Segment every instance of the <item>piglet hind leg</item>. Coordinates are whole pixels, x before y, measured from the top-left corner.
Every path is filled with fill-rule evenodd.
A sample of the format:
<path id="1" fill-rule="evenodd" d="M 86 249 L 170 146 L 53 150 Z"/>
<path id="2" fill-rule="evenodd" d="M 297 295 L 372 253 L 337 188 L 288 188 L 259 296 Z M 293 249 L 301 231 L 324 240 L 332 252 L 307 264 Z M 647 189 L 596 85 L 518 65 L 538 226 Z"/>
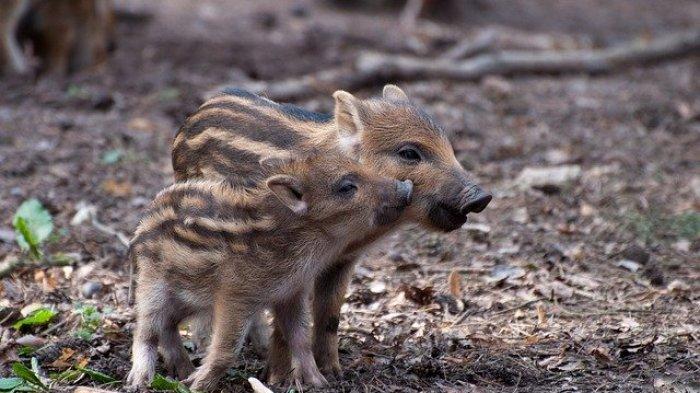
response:
<path id="1" fill-rule="evenodd" d="M 191 389 L 201 391 L 211 391 L 216 388 L 220 379 L 228 368 L 233 362 L 248 329 L 250 320 L 256 311 L 254 306 L 230 300 L 234 297 L 222 297 L 221 300 L 215 302 L 211 341 L 207 349 L 207 353 L 202 364 L 185 382 Z"/>
<path id="2" fill-rule="evenodd" d="M 338 347 L 338 329 L 340 317 L 340 312 L 355 264 L 355 259 L 351 257 L 344 257 L 325 271 L 316 279 L 313 300 L 314 331 L 313 338 L 313 351 L 317 363 L 325 375 L 337 377 L 342 374 L 339 358 Z"/>
<path id="3" fill-rule="evenodd" d="M 328 384 L 327 380 L 321 373 L 318 368 L 314 358 L 308 331 L 306 303 L 306 298 L 305 293 L 299 293 L 288 300 L 274 306 L 273 311 L 276 323 L 285 336 L 289 347 L 291 364 L 291 371 L 288 380 L 299 386 L 306 384 L 316 387 L 324 386 Z"/>
<path id="4" fill-rule="evenodd" d="M 278 318 L 274 319 L 274 329 L 272 333 L 267 359 L 267 363 L 263 378 L 265 378 L 269 384 L 278 384 L 286 382 L 291 374 L 292 370 L 289 345 L 288 346 L 287 338 Z"/>

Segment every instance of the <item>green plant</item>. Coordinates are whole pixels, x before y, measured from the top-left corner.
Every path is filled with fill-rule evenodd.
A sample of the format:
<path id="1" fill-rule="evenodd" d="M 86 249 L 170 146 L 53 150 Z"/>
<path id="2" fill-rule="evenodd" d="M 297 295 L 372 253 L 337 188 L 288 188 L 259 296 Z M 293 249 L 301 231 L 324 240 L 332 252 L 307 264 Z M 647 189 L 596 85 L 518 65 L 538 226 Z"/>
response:
<path id="1" fill-rule="evenodd" d="M 653 212 L 646 213 L 632 212 L 623 217 L 623 229 L 628 230 L 646 243 L 663 238 L 686 238 L 692 241 L 700 236 L 700 214 L 693 212 L 685 213 L 674 215 L 664 215 Z"/>
<path id="2" fill-rule="evenodd" d="M 53 230 L 53 221 L 51 215 L 37 199 L 29 199 L 21 204 L 13 218 L 13 224 L 16 234 L 16 240 L 22 250 L 29 252 L 31 257 L 35 259 L 41 259 L 43 253 L 40 246 L 48 239 Z"/>
<path id="3" fill-rule="evenodd" d="M 17 392 L 46 392 L 50 390 L 39 377 L 38 363 L 36 358 L 32 358 L 32 370 L 20 362 L 13 363 L 11 367 L 13 374 L 17 377 L 0 379 L 0 391 Z M 8 388 L 5 390 L 2 388 Z"/>
<path id="4" fill-rule="evenodd" d="M 53 318 L 57 313 L 56 311 L 51 309 L 45 308 L 41 308 L 36 310 L 24 318 L 19 320 L 13 324 L 13 328 L 19 331 L 26 326 L 39 326 L 48 324 Z"/>
<path id="5" fill-rule="evenodd" d="M 86 306 L 82 305 L 78 305 L 74 311 L 81 316 L 80 328 L 75 334 L 79 337 L 87 341 L 91 340 L 93 335 L 98 329 L 101 323 L 102 315 L 96 307 L 89 305 Z"/>
<path id="6" fill-rule="evenodd" d="M 124 153 L 121 149 L 113 149 L 105 152 L 102 156 L 101 160 L 103 164 L 110 165 L 117 163 L 123 157 Z"/>
<path id="7" fill-rule="evenodd" d="M 167 377 L 165 377 L 159 374 L 156 374 L 153 379 L 150 385 L 150 388 L 157 391 L 166 391 L 178 393 L 192 393 L 192 391 L 186 386 L 180 382 Z"/>

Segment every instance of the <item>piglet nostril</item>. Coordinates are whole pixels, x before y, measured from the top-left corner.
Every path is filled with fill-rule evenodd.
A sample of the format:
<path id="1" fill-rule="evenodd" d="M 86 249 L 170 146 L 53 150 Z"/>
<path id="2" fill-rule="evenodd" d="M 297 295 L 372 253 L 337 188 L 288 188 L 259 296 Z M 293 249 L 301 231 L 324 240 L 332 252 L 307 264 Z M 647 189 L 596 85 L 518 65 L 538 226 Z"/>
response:
<path id="1" fill-rule="evenodd" d="M 406 206 L 410 204 L 412 200 L 413 184 L 409 179 L 404 181 L 398 181 L 396 184 L 397 192 L 403 206 Z"/>
<path id="2" fill-rule="evenodd" d="M 479 213 L 485 209 L 492 199 L 492 194 L 481 191 L 468 200 L 466 204 L 462 207 L 461 211 L 463 214 L 472 213 L 470 212 Z"/>

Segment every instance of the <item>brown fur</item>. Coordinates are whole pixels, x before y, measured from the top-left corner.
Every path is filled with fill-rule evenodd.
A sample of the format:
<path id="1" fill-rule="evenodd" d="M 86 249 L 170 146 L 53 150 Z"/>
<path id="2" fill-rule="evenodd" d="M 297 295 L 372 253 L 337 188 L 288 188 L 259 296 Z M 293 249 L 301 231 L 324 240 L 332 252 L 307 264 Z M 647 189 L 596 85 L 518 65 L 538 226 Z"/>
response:
<path id="1" fill-rule="evenodd" d="M 0 67 L 6 72 L 25 73 L 29 71 L 29 63 L 22 49 L 23 43 L 29 42 L 40 60 L 39 71 L 54 74 L 64 74 L 101 64 L 106 60 L 109 49 L 113 42 L 114 17 L 110 0 L 3 0 L 0 4 L 0 33 L 2 37 L 0 49 Z"/>
<path id="2" fill-rule="evenodd" d="M 305 327 L 306 301 L 311 288 L 303 283 L 314 282 L 318 274 L 329 267 L 349 244 L 362 239 L 394 221 L 410 201 L 410 184 L 376 176 L 356 162 L 336 152 L 299 160 L 282 159 L 264 166 L 264 181 L 252 187 L 239 187 L 223 180 L 191 180 L 173 185 L 158 195 L 136 231 L 129 250 L 139 269 L 136 295 L 138 316 L 133 348 L 133 365 L 128 380 L 131 385 L 143 386 L 154 376 L 157 351 L 159 346 L 167 367 L 181 378 L 187 377 L 193 370 L 176 328 L 185 318 L 213 312 L 212 337 L 203 364 L 187 379 L 195 390 L 212 390 L 216 385 L 219 377 L 232 362 L 236 347 L 255 318 L 265 308 L 270 308 L 288 349 L 284 355 L 293 367 L 292 380 L 318 386 L 326 383 L 316 364 Z"/>
<path id="3" fill-rule="evenodd" d="M 414 201 L 400 222 L 418 222 L 429 228 L 445 231 L 457 229 L 465 222 L 467 213 L 481 211 L 491 198 L 470 180 L 470 176 L 458 162 L 445 132 L 420 108 L 411 102 L 403 91 L 394 85 L 387 85 L 380 99 L 361 100 L 344 91 L 335 92 L 335 111 L 331 118 L 286 105 L 279 104 L 246 92 L 234 90 L 212 99 L 204 104 L 197 113 L 188 119 L 175 138 L 173 154 L 173 163 L 176 179 L 209 178 L 224 178 L 234 184 L 255 183 L 261 181 L 261 169 L 257 162 L 261 158 L 311 150 L 340 149 L 357 158 L 367 167 L 393 178 L 413 180 L 414 184 Z M 350 245 L 339 261 L 326 271 L 317 281 L 313 299 L 314 329 L 314 350 L 317 361 L 325 372 L 340 372 L 338 357 L 336 328 L 340 310 L 357 254 L 392 228 L 387 227 L 362 240 Z M 283 379 L 275 374 L 291 368 L 283 355 L 271 358 L 269 380 Z M 407 149 L 420 156 L 418 161 L 402 156 Z M 274 332 L 273 345 L 280 345 L 281 332 Z M 240 143 L 241 139 L 254 140 L 258 144 Z M 272 349 L 271 354 L 284 353 L 282 349 Z"/>

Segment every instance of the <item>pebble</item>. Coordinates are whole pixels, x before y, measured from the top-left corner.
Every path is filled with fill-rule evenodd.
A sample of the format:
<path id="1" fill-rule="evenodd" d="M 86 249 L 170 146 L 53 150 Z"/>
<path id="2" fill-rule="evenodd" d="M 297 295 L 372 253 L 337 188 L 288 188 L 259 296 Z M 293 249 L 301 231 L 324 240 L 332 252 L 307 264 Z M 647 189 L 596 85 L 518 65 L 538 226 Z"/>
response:
<path id="1" fill-rule="evenodd" d="M 515 181 L 515 185 L 523 189 L 528 188 L 534 188 L 548 194 L 558 193 L 568 183 L 578 180 L 582 175 L 581 167 L 577 165 L 560 165 L 562 166 L 542 167 L 527 167 L 523 169 Z"/>
<path id="2" fill-rule="evenodd" d="M 624 249 L 621 253 L 622 258 L 624 259 L 633 261 L 643 265 L 648 263 L 650 259 L 650 254 L 646 250 L 639 246 L 635 244 L 631 244 Z"/>
<path id="3" fill-rule="evenodd" d="M 7 243 L 13 243 L 15 240 L 15 235 L 14 231 L 6 228 L 0 228 L 0 241 Z"/>
<path id="4" fill-rule="evenodd" d="M 81 290 L 82 293 L 85 298 L 91 298 L 95 295 L 100 292 L 103 286 L 100 282 L 93 281 L 89 281 L 82 285 Z"/>

